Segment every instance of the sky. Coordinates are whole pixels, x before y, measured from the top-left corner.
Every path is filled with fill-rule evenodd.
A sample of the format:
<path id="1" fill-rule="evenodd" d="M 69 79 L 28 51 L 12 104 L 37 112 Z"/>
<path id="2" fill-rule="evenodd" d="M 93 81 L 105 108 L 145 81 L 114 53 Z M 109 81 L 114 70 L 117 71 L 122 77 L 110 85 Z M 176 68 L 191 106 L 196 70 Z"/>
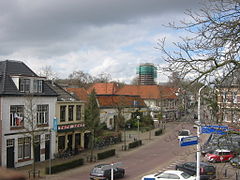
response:
<path id="1" fill-rule="evenodd" d="M 175 31 L 165 26 L 170 22 L 186 19 L 184 12 L 187 9 L 196 9 L 199 5 L 199 0 L 37 0 L 0 0 L 0 57 L 2 61 L 8 59 L 22 61 L 38 74 L 45 67 L 49 65 L 59 78 L 67 78 L 73 71 L 82 71 L 93 76 L 103 73 L 110 74 L 113 80 L 130 83 L 136 75 L 136 68 L 142 63 L 152 63 L 159 67 L 163 67 L 167 64 L 163 61 L 161 51 L 156 48 L 158 40 L 166 37 L 170 48 L 172 42 L 178 40 L 180 36 L 185 34 L 180 31 Z M 162 82 L 167 81 L 166 73 L 159 68 L 157 82 Z"/>

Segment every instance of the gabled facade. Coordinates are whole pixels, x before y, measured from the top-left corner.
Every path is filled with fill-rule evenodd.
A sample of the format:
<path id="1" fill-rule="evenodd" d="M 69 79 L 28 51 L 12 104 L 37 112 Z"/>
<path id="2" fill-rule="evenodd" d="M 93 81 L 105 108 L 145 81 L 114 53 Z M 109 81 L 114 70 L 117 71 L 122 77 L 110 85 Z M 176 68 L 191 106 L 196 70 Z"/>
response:
<path id="1" fill-rule="evenodd" d="M 238 86 L 230 85 L 232 86 L 224 86 L 218 87 L 217 92 L 217 102 L 219 109 L 218 119 L 221 121 L 233 123 L 239 123 L 240 121 L 240 90 Z"/>
<path id="2" fill-rule="evenodd" d="M 166 119 L 176 120 L 174 119 L 176 119 L 178 115 L 178 111 L 177 106 L 178 98 L 176 94 L 176 89 L 164 86 L 154 85 L 126 85 L 116 92 L 118 93 L 116 94 L 123 95 L 138 95 L 143 99 L 145 103 L 150 109 L 153 113 L 156 112 L 161 112 Z"/>
<path id="3" fill-rule="evenodd" d="M 84 114 L 84 109 L 85 103 L 76 96 L 73 94 L 66 91 L 60 86 L 52 81 L 48 81 L 47 83 L 58 95 L 56 105 L 55 114 L 55 118 L 57 122 L 56 133 L 56 148 L 55 153 L 61 153 L 67 151 L 73 153 L 77 153 L 81 150 L 88 148 L 88 139 L 86 135 L 85 134 L 89 132 L 85 131 Z"/>
<path id="4" fill-rule="evenodd" d="M 45 78 L 37 76 L 27 65 L 20 61 L 5 60 L 7 61 L 0 61 L 0 137 L 0 158 L 1 166 L 10 167 L 18 167 L 33 163 L 33 152 L 35 152 L 35 161 L 43 161 L 50 158 L 50 152 L 52 152 L 51 156 L 52 156 L 55 148 L 55 138 L 54 131 L 51 137 L 50 130 L 53 126 L 53 121 L 55 114 L 55 105 L 57 98 L 57 94 L 45 82 Z"/>
<path id="5" fill-rule="evenodd" d="M 223 122 L 235 123 L 239 124 L 240 120 L 240 92 L 239 83 L 240 85 L 239 68 L 234 71 L 227 74 L 229 75 L 223 77 L 221 85 L 219 85 L 216 89 L 217 98 L 218 110 L 219 110 L 218 115 L 218 121 Z"/>
<path id="6" fill-rule="evenodd" d="M 100 119 L 101 123 L 106 123 L 108 129 L 114 129 L 116 123 L 115 122 L 117 117 L 120 112 L 123 117 L 124 117 L 125 121 L 126 121 L 132 118 L 133 114 L 133 113 L 140 112 L 144 115 L 148 114 L 147 113 L 147 107 L 143 100 L 139 96 L 127 95 L 97 95 L 97 100 L 100 110 Z"/>

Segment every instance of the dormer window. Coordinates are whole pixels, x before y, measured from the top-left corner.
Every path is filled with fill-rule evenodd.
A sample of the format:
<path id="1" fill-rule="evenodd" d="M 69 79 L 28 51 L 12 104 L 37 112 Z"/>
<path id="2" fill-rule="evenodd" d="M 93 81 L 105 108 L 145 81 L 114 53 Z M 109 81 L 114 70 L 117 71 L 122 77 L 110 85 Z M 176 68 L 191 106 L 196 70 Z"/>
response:
<path id="1" fill-rule="evenodd" d="M 41 93 L 43 88 L 42 87 L 43 85 L 42 80 L 34 80 L 33 83 L 33 91 L 36 93 Z"/>
<path id="2" fill-rule="evenodd" d="M 30 79 L 20 79 L 19 82 L 19 91 L 22 92 L 30 92 Z"/>

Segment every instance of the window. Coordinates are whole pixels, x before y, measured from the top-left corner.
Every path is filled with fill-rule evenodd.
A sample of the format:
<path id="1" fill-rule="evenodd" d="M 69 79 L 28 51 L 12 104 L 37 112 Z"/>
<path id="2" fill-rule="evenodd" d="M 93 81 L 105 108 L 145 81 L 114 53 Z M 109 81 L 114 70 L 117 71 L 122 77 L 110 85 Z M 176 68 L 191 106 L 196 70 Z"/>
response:
<path id="1" fill-rule="evenodd" d="M 7 143 L 7 147 L 14 147 L 14 139 L 8 139 L 6 145 Z"/>
<path id="2" fill-rule="evenodd" d="M 23 127 L 24 123 L 24 106 L 22 105 L 11 105 L 10 108 L 10 127 Z"/>
<path id="3" fill-rule="evenodd" d="M 19 82 L 19 91 L 22 92 L 30 92 L 30 79 L 20 79 Z"/>
<path id="4" fill-rule="evenodd" d="M 81 105 L 77 105 L 76 108 L 76 120 L 81 120 Z"/>
<path id="5" fill-rule="evenodd" d="M 66 119 L 66 106 L 64 105 L 65 106 L 60 106 L 60 122 L 64 122 Z"/>
<path id="6" fill-rule="evenodd" d="M 58 139 L 58 151 L 64 150 L 65 148 L 65 136 L 59 136 Z"/>
<path id="7" fill-rule="evenodd" d="M 40 125 L 44 124 L 48 124 L 49 118 L 49 110 L 48 105 L 37 105 L 37 124 Z"/>
<path id="8" fill-rule="evenodd" d="M 42 91 L 43 81 L 41 80 L 34 80 L 33 84 L 34 92 L 36 92 L 41 93 Z"/>
<path id="9" fill-rule="evenodd" d="M 68 119 L 69 121 L 73 121 L 73 116 L 74 106 L 73 105 L 69 105 L 68 108 Z"/>
<path id="10" fill-rule="evenodd" d="M 31 156 L 31 141 L 30 137 L 27 137 L 23 138 L 19 138 L 18 141 L 18 159 L 29 159 Z"/>

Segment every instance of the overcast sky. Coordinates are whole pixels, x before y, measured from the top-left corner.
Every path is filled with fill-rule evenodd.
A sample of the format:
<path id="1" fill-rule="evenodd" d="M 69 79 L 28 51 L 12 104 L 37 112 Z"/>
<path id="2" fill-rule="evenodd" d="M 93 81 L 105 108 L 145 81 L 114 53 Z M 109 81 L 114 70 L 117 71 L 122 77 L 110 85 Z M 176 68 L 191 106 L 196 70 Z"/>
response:
<path id="1" fill-rule="evenodd" d="M 157 40 L 167 37 L 168 42 L 175 41 L 182 32 L 175 32 L 163 26 L 169 22 L 186 18 L 183 13 L 186 8 L 194 9 L 199 6 L 197 0 L 0 0 L 0 54 L 1 60 L 10 59 L 23 61 L 37 73 L 44 67 L 51 66 L 53 71 L 61 78 L 67 78 L 70 73 L 80 70 L 95 76 L 101 73 L 107 73 L 111 74 L 112 79 L 122 81 L 129 83 L 136 75 L 136 69 L 140 63 L 153 63 L 156 65 L 165 66 L 161 58 L 161 52 L 155 48 L 157 45 Z M 164 72 L 159 72 L 158 77 L 158 81 L 163 82 L 167 79 L 163 76 Z"/>

